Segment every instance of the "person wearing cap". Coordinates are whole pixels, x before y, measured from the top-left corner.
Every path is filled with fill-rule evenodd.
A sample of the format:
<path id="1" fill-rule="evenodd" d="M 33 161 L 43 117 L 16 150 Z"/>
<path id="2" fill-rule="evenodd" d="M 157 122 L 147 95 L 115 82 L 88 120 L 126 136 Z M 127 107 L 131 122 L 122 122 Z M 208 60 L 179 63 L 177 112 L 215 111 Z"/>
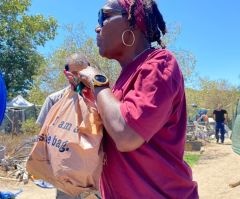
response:
<path id="1" fill-rule="evenodd" d="M 193 181 L 190 167 L 183 160 L 187 121 L 184 85 L 184 78 L 175 57 L 165 46 L 161 39 L 166 32 L 166 25 L 155 1 L 151 0 L 108 0 L 100 10 L 98 16 L 98 25 L 96 29 L 99 54 L 103 57 L 118 61 L 122 69 L 120 75 L 112 88 L 109 87 L 108 78 L 94 67 L 89 67 L 79 72 L 79 78 L 82 83 L 91 88 L 94 94 L 99 112 L 106 130 L 103 141 L 103 148 L 105 155 L 103 169 L 100 181 L 100 190 L 103 199 L 137 199 L 141 198 L 150 199 L 198 199 L 197 183 Z M 66 73 L 67 77 L 72 78 L 71 73 Z"/>
<path id="2" fill-rule="evenodd" d="M 45 100 L 45 101 L 41 109 L 37 119 L 36 122 L 38 125 L 43 126 L 44 122 L 46 118 L 47 114 L 53 105 L 56 103 L 63 97 L 64 93 L 68 87 L 66 87 L 49 95 Z M 73 75 L 77 75 L 79 73 L 76 71 L 79 71 L 86 67 L 90 65 L 90 64 L 85 56 L 81 53 L 74 53 L 67 57 L 65 68 L 64 71 L 64 73 L 66 69 L 70 70 L 73 74 Z M 76 82 L 75 84 L 74 79 L 69 80 L 69 82 L 72 89 L 74 90 L 74 87 L 76 87 Z"/>

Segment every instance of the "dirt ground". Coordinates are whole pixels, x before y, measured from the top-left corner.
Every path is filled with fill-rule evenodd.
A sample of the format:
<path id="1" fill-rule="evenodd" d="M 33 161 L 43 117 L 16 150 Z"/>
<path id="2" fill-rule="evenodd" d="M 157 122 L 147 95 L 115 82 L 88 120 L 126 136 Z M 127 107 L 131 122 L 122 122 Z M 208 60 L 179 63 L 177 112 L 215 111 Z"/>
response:
<path id="1" fill-rule="evenodd" d="M 198 182 L 199 192 L 200 199 L 240 199 L 240 186 L 233 188 L 229 187 L 229 183 L 234 183 L 240 180 L 240 156 L 236 154 L 232 151 L 231 144 L 231 140 L 227 139 L 224 144 L 217 144 L 214 142 L 207 144 L 198 164 L 193 167 L 193 176 L 194 180 Z"/>
<path id="2" fill-rule="evenodd" d="M 240 199 L 240 185 L 234 188 L 230 188 L 229 184 L 240 180 L 240 156 L 234 153 L 231 148 L 231 144 L 230 140 L 226 140 L 226 143 L 222 145 L 222 144 L 211 143 L 207 144 L 204 148 L 205 150 L 201 156 L 200 160 L 197 165 L 193 166 L 193 176 L 194 180 L 198 182 L 199 191 L 200 199 Z M 56 189 L 44 189 L 37 186 L 31 182 L 27 185 L 23 185 L 23 183 L 16 182 L 3 180 L 0 180 L 0 191 L 8 191 L 15 192 L 22 188 L 23 192 L 16 199 L 54 199 L 56 195 Z"/>

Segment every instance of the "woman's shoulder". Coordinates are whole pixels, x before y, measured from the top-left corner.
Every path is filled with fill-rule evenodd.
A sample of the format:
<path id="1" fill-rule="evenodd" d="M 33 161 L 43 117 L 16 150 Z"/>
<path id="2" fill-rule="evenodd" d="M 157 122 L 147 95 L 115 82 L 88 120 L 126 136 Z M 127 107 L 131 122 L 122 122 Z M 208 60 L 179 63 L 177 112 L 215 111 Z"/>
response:
<path id="1" fill-rule="evenodd" d="M 151 71 L 156 73 L 157 75 L 160 71 L 160 73 L 165 79 L 173 79 L 178 81 L 176 82 L 180 82 L 180 80 L 184 78 L 182 78 L 182 73 L 178 63 L 175 57 L 172 52 L 166 49 L 152 49 L 152 50 L 148 55 L 147 59 L 146 59 L 144 64 L 143 64 L 141 69 L 144 70 L 151 70 Z"/>
<path id="2" fill-rule="evenodd" d="M 175 57 L 172 52 L 166 49 L 157 48 L 153 48 L 153 50 L 152 48 L 148 56 L 148 58 L 147 60 L 164 60 L 166 61 L 171 60 L 175 60 Z"/>
<path id="3" fill-rule="evenodd" d="M 171 68 L 171 70 L 179 70 L 179 66 L 175 57 L 173 53 L 170 51 L 166 49 L 162 49 L 156 48 L 158 49 L 151 49 L 151 50 L 148 55 L 145 61 L 144 65 L 149 65 L 154 66 L 154 65 L 158 68 Z"/>

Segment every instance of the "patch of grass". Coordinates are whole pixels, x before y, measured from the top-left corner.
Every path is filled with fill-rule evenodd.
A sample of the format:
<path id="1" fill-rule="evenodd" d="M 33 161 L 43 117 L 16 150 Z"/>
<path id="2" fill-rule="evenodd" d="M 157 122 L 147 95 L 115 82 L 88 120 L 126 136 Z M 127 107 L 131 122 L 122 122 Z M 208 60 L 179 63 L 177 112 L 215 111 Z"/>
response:
<path id="1" fill-rule="evenodd" d="M 194 154 L 186 153 L 184 156 L 184 160 L 187 162 L 190 167 L 192 167 L 196 164 L 197 164 L 198 161 L 200 157 L 200 154 Z"/>

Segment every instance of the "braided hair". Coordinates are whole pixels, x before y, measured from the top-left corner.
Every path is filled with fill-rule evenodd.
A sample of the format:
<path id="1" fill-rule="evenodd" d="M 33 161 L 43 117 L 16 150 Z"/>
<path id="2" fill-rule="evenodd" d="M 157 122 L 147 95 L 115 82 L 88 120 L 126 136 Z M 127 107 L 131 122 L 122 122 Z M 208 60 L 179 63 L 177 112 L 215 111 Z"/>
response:
<path id="1" fill-rule="evenodd" d="M 163 43 L 161 39 L 161 36 L 166 34 L 165 33 L 167 32 L 166 27 L 166 25 L 161 13 L 160 12 L 155 1 L 153 0 L 143 0 L 143 3 L 145 15 L 146 32 L 146 36 L 150 44 L 151 43 L 156 41 L 162 48 L 165 48 L 166 47 Z M 136 24 L 136 20 L 134 14 L 135 9 L 137 9 L 137 7 L 136 0 L 132 0 L 132 3 L 130 7 L 128 18 L 129 21 L 131 26 L 134 27 Z"/>

